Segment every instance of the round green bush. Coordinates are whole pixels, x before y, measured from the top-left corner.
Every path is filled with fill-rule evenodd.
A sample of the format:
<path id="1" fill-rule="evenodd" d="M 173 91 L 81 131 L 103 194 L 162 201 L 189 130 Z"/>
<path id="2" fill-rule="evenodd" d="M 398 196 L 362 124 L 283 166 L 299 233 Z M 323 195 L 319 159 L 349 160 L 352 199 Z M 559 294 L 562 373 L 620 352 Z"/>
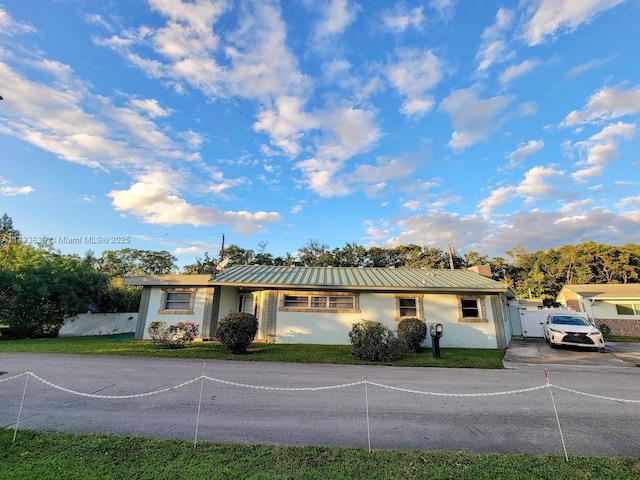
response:
<path id="1" fill-rule="evenodd" d="M 366 361 L 389 361 L 401 356 L 401 342 L 390 329 L 379 322 L 364 320 L 353 325 L 349 335 L 352 346 L 352 354 L 355 358 Z"/>
<path id="2" fill-rule="evenodd" d="M 257 319 L 254 315 L 243 312 L 230 313 L 218 322 L 215 333 L 216 338 L 233 354 L 246 354 L 248 348 L 254 340 L 258 330 L 258 323 Z"/>
<path id="3" fill-rule="evenodd" d="M 414 353 L 418 352 L 427 335 L 427 327 L 424 322 L 417 318 L 408 318 L 401 321 L 398 325 L 397 331 L 399 339 L 403 342 L 408 351 Z"/>

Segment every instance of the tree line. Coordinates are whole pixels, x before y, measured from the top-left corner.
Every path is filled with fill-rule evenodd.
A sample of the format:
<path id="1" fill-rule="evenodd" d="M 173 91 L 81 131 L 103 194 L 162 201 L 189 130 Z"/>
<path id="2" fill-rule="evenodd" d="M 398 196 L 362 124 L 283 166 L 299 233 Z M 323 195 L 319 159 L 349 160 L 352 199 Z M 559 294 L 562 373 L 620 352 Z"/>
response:
<path id="1" fill-rule="evenodd" d="M 617 246 L 588 242 L 531 252 L 521 247 L 515 247 L 505 252 L 505 257 L 492 257 L 473 251 L 462 254 L 455 251 L 409 244 L 393 247 L 365 247 L 356 243 L 347 243 L 341 248 L 332 248 L 316 240 L 310 240 L 293 254 L 275 256 L 265 251 L 267 244 L 262 241 L 257 251 L 229 244 L 218 256 L 210 256 L 208 251 L 181 270 L 185 274 L 214 274 L 221 260 L 225 258 L 228 266 L 249 264 L 264 265 L 407 268 L 462 269 L 479 265 L 491 265 L 492 278 L 511 287 L 519 298 L 541 298 L 550 305 L 564 284 L 640 283 L 640 243 Z M 0 328 L 16 321 L 25 327 L 22 336 L 56 334 L 66 316 L 88 311 L 108 313 L 138 310 L 141 288 L 123 285 L 124 276 L 180 273 L 176 257 L 166 250 L 156 251 L 132 249 L 105 250 L 98 257 L 90 250 L 83 256 L 62 253 L 54 249 L 52 243 L 27 244 L 20 241 L 21 235 L 8 215 L 4 214 L 0 221 Z M 47 328 L 32 324 L 37 317 L 53 319 Z"/>

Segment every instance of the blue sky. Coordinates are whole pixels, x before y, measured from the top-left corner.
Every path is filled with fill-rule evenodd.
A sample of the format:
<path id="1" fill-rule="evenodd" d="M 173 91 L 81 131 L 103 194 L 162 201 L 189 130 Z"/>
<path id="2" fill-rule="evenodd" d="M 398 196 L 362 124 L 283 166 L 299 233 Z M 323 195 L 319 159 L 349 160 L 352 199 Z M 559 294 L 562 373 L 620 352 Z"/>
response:
<path id="1" fill-rule="evenodd" d="M 314 240 L 336 249 L 353 242 L 367 247 L 415 244 L 446 249 L 447 238 L 460 254 L 473 250 L 491 256 L 503 256 L 511 247 L 522 246 L 531 251 L 585 241 L 621 245 L 638 242 L 640 227 L 640 145 L 637 122 L 640 117 L 640 2 L 629 0 L 406 1 L 298 0 L 278 2 L 266 0 L 144 0 L 91 2 L 72 0 L 0 1 L 0 154 L 0 213 L 8 213 L 25 238 L 47 236 L 66 254 L 128 247 L 171 251 L 184 266 L 206 251 L 218 254 L 223 233 L 227 244 L 283 256 Z"/>

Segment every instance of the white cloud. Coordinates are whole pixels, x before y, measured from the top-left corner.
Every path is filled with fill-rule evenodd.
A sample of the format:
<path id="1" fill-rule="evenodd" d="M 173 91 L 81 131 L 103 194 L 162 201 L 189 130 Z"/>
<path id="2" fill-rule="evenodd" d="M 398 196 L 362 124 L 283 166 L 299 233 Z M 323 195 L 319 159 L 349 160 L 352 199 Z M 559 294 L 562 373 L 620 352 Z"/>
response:
<path id="1" fill-rule="evenodd" d="M 510 161 L 508 167 L 513 167 L 521 164 L 529 156 L 540 150 L 544 147 L 544 142 L 541 140 L 532 140 L 527 143 L 518 145 L 518 148 L 512 152 L 511 152 L 506 155 Z"/>
<path id="2" fill-rule="evenodd" d="M 508 45 L 506 39 L 506 31 L 511 27 L 514 17 L 513 11 L 505 8 L 500 8 L 497 13 L 495 23 L 483 31 L 481 43 L 476 56 L 476 60 L 478 63 L 477 72 L 483 72 L 490 68 L 493 64 L 507 61 L 514 57 L 514 52 L 508 50 Z"/>
<path id="3" fill-rule="evenodd" d="M 389 65 L 386 69 L 386 74 L 390 82 L 399 93 L 405 97 L 401 110 L 403 114 L 410 116 L 420 116 L 432 109 L 434 102 L 433 97 L 426 93 L 443 79 L 444 73 L 443 61 L 430 50 L 422 51 L 415 49 L 405 49 L 398 52 L 399 57 L 398 61 Z"/>
<path id="4" fill-rule="evenodd" d="M 452 17 L 454 8 L 455 8 L 456 0 L 430 0 L 429 6 L 436 11 L 439 17 L 443 19 L 448 19 Z"/>
<path id="5" fill-rule="evenodd" d="M 151 118 L 157 118 L 166 117 L 170 115 L 171 111 L 167 109 L 162 108 L 159 103 L 157 99 L 140 99 L 134 98 L 130 100 L 130 104 L 136 109 L 145 113 Z"/>
<path id="6" fill-rule="evenodd" d="M 357 7 L 353 5 L 347 0 L 329 0 L 328 5 L 322 9 L 323 16 L 316 26 L 316 39 L 320 40 L 326 37 L 343 33 L 346 29 L 355 19 L 357 11 Z"/>
<path id="7" fill-rule="evenodd" d="M 305 177 L 305 182 L 309 188 L 321 197 L 327 198 L 337 196 L 344 196 L 350 193 L 350 190 L 343 179 L 338 176 L 343 166 L 343 162 L 339 161 L 325 159 L 311 158 L 296 163 L 295 167 L 301 171 Z"/>
<path id="8" fill-rule="evenodd" d="M 206 252 L 206 248 L 200 247 L 193 246 L 189 247 L 178 247 L 174 249 L 172 253 L 177 256 L 184 255 L 203 254 Z"/>
<path id="9" fill-rule="evenodd" d="M 500 187 L 492 191 L 489 197 L 481 201 L 478 205 L 478 207 L 484 218 L 488 218 L 493 211 L 512 201 L 516 191 L 516 186 L 503 186 L 505 187 Z"/>
<path id="10" fill-rule="evenodd" d="M 255 131 L 262 131 L 267 133 L 270 137 L 271 144 L 279 148 L 287 154 L 293 156 L 299 154 L 301 150 L 300 141 L 302 132 L 318 125 L 318 121 L 304 112 L 304 103 L 303 99 L 297 97 L 283 96 L 276 99 L 274 109 L 264 109 L 258 114 L 258 118 L 253 127 Z"/>
<path id="11" fill-rule="evenodd" d="M 524 199 L 525 203 L 531 203 L 539 199 L 546 197 L 551 197 L 555 196 L 562 191 L 561 186 L 566 183 L 566 179 L 564 175 L 564 171 L 558 170 L 552 167 L 535 166 L 526 172 L 524 180 L 520 183 L 516 189 L 516 194 Z"/>
<path id="12" fill-rule="evenodd" d="M 622 209 L 623 208 L 629 207 L 637 209 L 640 209 L 640 196 L 634 196 L 632 197 L 625 197 L 620 200 L 616 205 L 617 207 Z"/>
<path id="13" fill-rule="evenodd" d="M 26 195 L 34 191 L 33 187 L 29 186 L 21 186 L 19 187 L 11 186 L 8 181 L 1 177 L 0 178 L 0 195 L 9 196 Z"/>
<path id="14" fill-rule="evenodd" d="M 317 149 L 317 155 L 321 158 L 332 158 L 344 161 L 370 148 L 381 137 L 381 130 L 376 126 L 374 111 L 346 106 L 340 106 L 335 108 L 322 111 L 317 113 L 316 117 L 320 123 L 320 127 L 327 133 L 320 142 Z"/>
<path id="15" fill-rule="evenodd" d="M 576 30 L 581 24 L 590 22 L 600 13 L 621 4 L 625 0 L 542 0 L 533 2 L 529 12 L 530 18 L 525 26 L 523 36 L 530 46 L 542 43 L 549 37 L 554 37 L 560 33 L 570 33 Z"/>
<path id="16" fill-rule="evenodd" d="M 174 172 L 156 171 L 139 176 L 138 181 L 125 190 L 112 190 L 108 195 L 112 200 L 112 204 L 115 210 L 131 214 L 141 219 L 146 223 L 168 225 L 190 225 L 194 226 L 217 225 L 226 225 L 238 234 L 250 235 L 264 230 L 267 225 L 281 220 L 280 214 L 273 212 L 222 211 L 212 207 L 192 205 L 178 195 L 180 184 L 175 179 L 180 177 Z"/>
<path id="17" fill-rule="evenodd" d="M 612 55 L 606 58 L 595 59 L 585 63 L 576 66 L 571 69 L 567 74 L 568 77 L 573 77 L 581 74 L 588 71 L 602 66 L 612 61 L 617 55 Z"/>
<path id="18" fill-rule="evenodd" d="M 422 6 L 416 7 L 409 11 L 403 3 L 397 3 L 393 10 L 385 10 L 382 15 L 382 21 L 385 28 L 390 31 L 395 32 L 403 32 L 412 27 L 420 30 L 425 20 Z"/>
<path id="19" fill-rule="evenodd" d="M 526 60 L 519 64 L 510 66 L 503 71 L 499 78 L 499 82 L 503 85 L 509 83 L 513 80 L 531 71 L 538 66 L 540 62 L 536 60 Z"/>
<path id="20" fill-rule="evenodd" d="M 36 29 L 32 26 L 28 24 L 23 22 L 19 22 L 14 19 L 0 6 L 0 34 L 2 34 L 10 36 L 19 35 L 27 33 L 35 33 Z"/>
<path id="21" fill-rule="evenodd" d="M 640 86 L 630 90 L 621 90 L 614 87 L 605 87 L 592 95 L 588 101 L 584 109 L 580 111 L 575 110 L 569 113 L 562 124 L 562 126 L 569 126 L 584 123 L 596 122 L 618 118 L 623 116 L 636 114 L 640 112 Z"/>
<path id="22" fill-rule="evenodd" d="M 574 146 L 583 152 L 586 152 L 586 159 L 579 161 L 577 164 L 580 168 L 571 175 L 577 181 L 583 183 L 587 178 L 594 177 L 601 175 L 605 165 L 614 159 L 619 156 L 618 140 L 631 140 L 635 135 L 636 125 L 622 122 L 619 122 L 603 128 L 602 130 L 585 141 L 576 143 Z"/>
<path id="23" fill-rule="evenodd" d="M 496 128 L 498 114 L 513 100 L 513 96 L 497 96 L 487 99 L 479 99 L 474 89 L 470 88 L 454 91 L 440 103 L 439 110 L 444 111 L 450 115 L 454 131 L 448 145 L 455 151 L 460 151 L 469 146 L 485 140 Z"/>

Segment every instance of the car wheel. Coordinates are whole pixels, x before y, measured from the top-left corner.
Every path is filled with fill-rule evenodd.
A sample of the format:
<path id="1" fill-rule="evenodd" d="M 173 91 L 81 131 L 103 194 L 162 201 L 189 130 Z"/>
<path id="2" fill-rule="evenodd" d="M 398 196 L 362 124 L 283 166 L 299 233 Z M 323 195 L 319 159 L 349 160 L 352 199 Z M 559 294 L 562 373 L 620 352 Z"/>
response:
<path id="1" fill-rule="evenodd" d="M 550 343 L 549 338 L 545 336 L 544 338 L 545 338 L 546 343 Z"/>

